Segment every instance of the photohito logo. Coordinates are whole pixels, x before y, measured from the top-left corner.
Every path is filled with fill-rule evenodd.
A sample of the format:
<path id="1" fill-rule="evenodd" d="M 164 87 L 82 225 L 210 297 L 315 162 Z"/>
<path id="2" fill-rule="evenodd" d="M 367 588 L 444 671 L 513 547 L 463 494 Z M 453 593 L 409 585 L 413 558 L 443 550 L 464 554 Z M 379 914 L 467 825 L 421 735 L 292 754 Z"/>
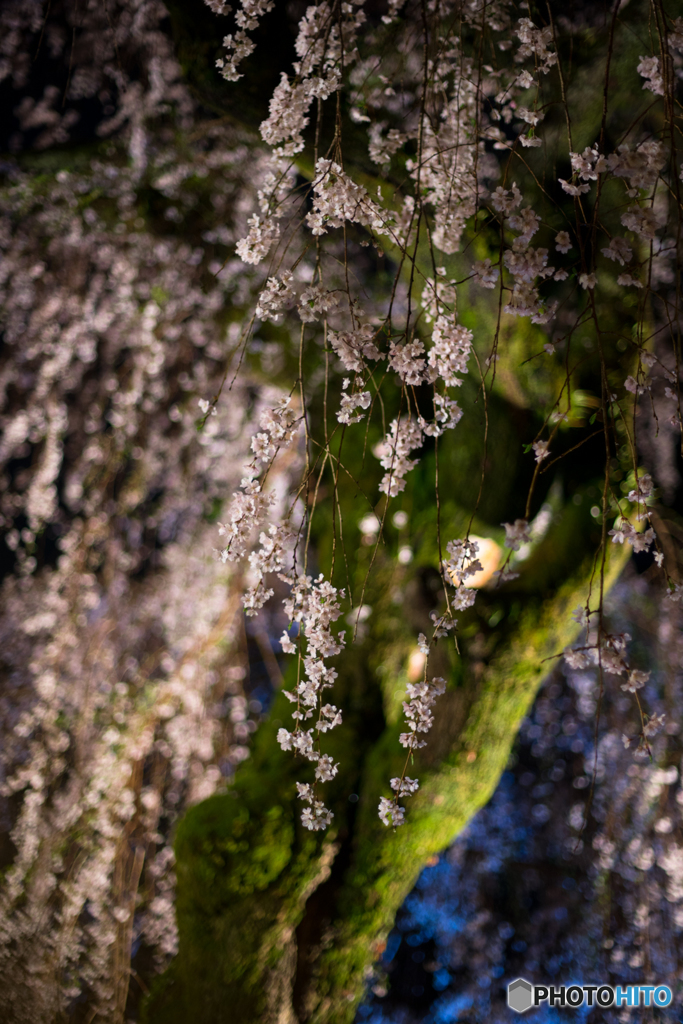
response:
<path id="1" fill-rule="evenodd" d="M 613 987 L 608 985 L 585 985 L 555 986 L 533 985 L 524 979 L 519 978 L 508 985 L 508 1007 L 521 1014 L 546 1002 L 549 1006 L 578 1008 L 584 1005 L 590 1006 L 611 1007 L 667 1007 L 672 1001 L 672 991 L 667 985 L 634 985 Z"/>

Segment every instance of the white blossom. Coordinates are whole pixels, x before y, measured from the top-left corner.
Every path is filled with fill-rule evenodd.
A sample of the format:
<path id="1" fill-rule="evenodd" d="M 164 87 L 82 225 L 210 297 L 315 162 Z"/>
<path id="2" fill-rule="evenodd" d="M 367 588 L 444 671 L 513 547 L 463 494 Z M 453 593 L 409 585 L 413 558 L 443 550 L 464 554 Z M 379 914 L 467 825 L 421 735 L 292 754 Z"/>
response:
<path id="1" fill-rule="evenodd" d="M 459 423 L 463 413 L 458 403 L 447 396 L 435 393 L 433 398 L 434 414 L 434 420 L 431 424 L 419 416 L 418 424 L 424 435 L 437 437 L 441 436 L 446 429 L 452 429 Z"/>
<path id="2" fill-rule="evenodd" d="M 383 357 L 374 343 L 377 330 L 367 323 L 351 331 L 336 332 L 332 330 L 328 331 L 328 339 L 333 350 L 337 354 L 346 370 L 361 374 L 365 366 L 364 359 L 370 359 L 375 361 Z"/>
<path id="3" fill-rule="evenodd" d="M 378 809 L 379 817 L 382 823 L 389 827 L 396 827 L 405 823 L 405 809 L 394 800 L 381 796 Z"/>
<path id="4" fill-rule="evenodd" d="M 475 261 L 473 268 L 475 282 L 485 288 L 495 288 L 500 272 L 498 267 L 492 266 L 490 257 L 480 261 Z"/>
<path id="5" fill-rule="evenodd" d="M 229 515 L 226 523 L 219 523 L 219 535 L 226 538 L 226 544 L 221 556 L 222 560 L 237 560 L 246 554 L 248 542 L 254 530 L 264 519 L 274 500 L 273 494 L 262 494 L 259 484 L 249 481 L 244 490 L 233 495 L 233 500 L 228 510 Z"/>
<path id="6" fill-rule="evenodd" d="M 293 749 L 306 759 L 315 763 L 315 782 L 327 782 L 336 776 L 339 765 L 319 749 L 319 736 L 342 724 L 342 713 L 335 705 L 322 703 L 322 693 L 333 686 L 337 672 L 325 664 L 325 659 L 340 653 L 344 645 L 344 633 L 334 634 L 331 627 L 341 614 L 338 591 L 320 575 L 314 582 L 310 577 L 281 574 L 281 578 L 290 581 L 291 595 L 283 602 L 285 612 L 290 620 L 299 624 L 300 642 L 305 642 L 305 653 L 303 659 L 304 674 L 293 691 L 284 691 L 285 695 L 298 709 L 292 713 L 297 725 L 292 733 L 282 728 L 278 733 L 278 741 L 284 750 Z M 308 829 L 321 830 L 331 823 L 332 815 L 317 798 L 302 814 L 302 822 Z M 312 729 L 302 729 L 300 723 L 312 716 L 317 708 L 318 720 L 315 725 L 317 737 Z"/>
<path id="7" fill-rule="evenodd" d="M 646 79 L 643 88 L 648 90 L 658 95 L 664 95 L 664 85 L 659 58 L 655 56 L 645 57 L 640 56 L 640 62 L 636 69 L 639 74 Z"/>
<path id="8" fill-rule="evenodd" d="M 437 373 L 431 360 L 428 366 L 424 356 L 424 346 L 421 341 L 417 340 L 401 345 L 391 344 L 388 362 L 391 369 L 395 371 L 403 383 L 412 386 L 418 386 L 423 383 L 433 382 L 436 378 Z"/>
<path id="9" fill-rule="evenodd" d="M 441 315 L 436 320 L 432 334 L 432 347 L 429 352 L 429 364 L 447 386 L 461 386 L 462 378 L 456 375 L 467 373 L 467 363 L 472 347 L 473 334 L 470 330 L 455 323 L 451 316 Z"/>
<path id="10" fill-rule="evenodd" d="M 237 253 L 244 262 L 252 264 L 258 264 L 263 260 L 279 237 L 280 229 L 276 221 L 268 217 L 261 219 L 256 213 L 249 218 L 249 233 L 245 238 L 238 242 L 236 249 Z"/>
<path id="11" fill-rule="evenodd" d="M 321 801 L 313 800 L 310 806 L 304 808 L 301 815 L 302 824 L 308 829 L 312 831 L 317 831 L 327 829 L 332 822 L 334 815 Z"/>
<path id="12" fill-rule="evenodd" d="M 360 422 L 363 417 L 362 413 L 357 412 L 358 409 L 367 410 L 371 403 L 371 394 L 367 391 L 359 391 L 349 394 L 342 395 L 340 408 L 337 414 L 337 421 L 346 425 Z"/>
<path id="13" fill-rule="evenodd" d="M 564 254 L 572 248 L 571 240 L 567 231 L 561 231 L 555 236 L 556 247 L 558 251 Z"/>
<path id="14" fill-rule="evenodd" d="M 227 59 L 222 57 L 217 60 L 216 64 L 225 79 L 233 82 L 239 80 L 242 76 L 238 70 L 239 65 L 243 59 L 251 54 L 255 48 L 254 42 L 246 34 L 246 30 L 252 30 L 258 27 L 260 18 L 275 7 L 273 0 L 241 0 L 241 9 L 237 12 L 235 20 L 238 27 L 236 33 L 226 35 L 223 40 L 223 44 L 227 52 Z M 216 13 L 228 13 L 230 9 L 224 0 L 205 0 Z"/>
<path id="15" fill-rule="evenodd" d="M 636 488 L 628 492 L 628 500 L 634 502 L 639 502 L 645 500 L 653 494 L 654 487 L 654 483 L 650 474 L 646 473 L 640 473 L 637 478 Z"/>
<path id="16" fill-rule="evenodd" d="M 284 631 L 280 639 L 280 644 L 283 652 L 289 654 L 294 654 L 297 650 L 297 646 L 292 640 L 287 632 Z"/>
<path id="17" fill-rule="evenodd" d="M 333 759 L 328 755 L 321 755 L 317 761 L 315 771 L 315 776 L 318 781 L 329 781 L 337 775 L 338 771 L 339 765 L 334 763 Z"/>
<path id="18" fill-rule="evenodd" d="M 522 194 L 514 182 L 511 190 L 507 190 L 500 186 L 497 187 L 492 195 L 491 200 L 492 204 L 497 211 L 507 215 L 513 210 L 517 208 L 522 200 Z"/>
<path id="19" fill-rule="evenodd" d="M 618 285 L 626 287 L 635 287 L 639 289 L 643 288 L 643 283 L 629 273 L 618 275 L 617 282 Z"/>
<path id="20" fill-rule="evenodd" d="M 436 698 L 445 692 L 445 680 L 439 677 L 434 677 L 431 682 L 407 683 L 407 690 L 408 700 L 403 702 L 403 710 L 409 726 L 409 732 L 401 734 L 399 738 L 402 745 L 410 750 L 414 750 L 426 745 L 426 742 L 418 739 L 418 733 L 425 733 L 430 730 L 434 720 L 432 710 Z"/>
<path id="21" fill-rule="evenodd" d="M 543 120 L 544 114 L 537 111 L 533 111 L 522 106 L 518 106 L 515 111 L 516 115 L 530 125 L 535 126 L 541 121 Z"/>
<path id="22" fill-rule="evenodd" d="M 424 316 L 427 323 L 434 321 L 441 315 L 453 318 L 456 311 L 456 294 L 455 281 L 447 280 L 445 267 L 436 266 L 436 278 L 427 278 L 422 292 L 421 301 L 424 312 Z"/>
<path id="23" fill-rule="evenodd" d="M 560 177 L 558 180 L 564 192 L 573 197 L 577 197 L 590 191 L 590 186 L 586 184 L 575 185 Z"/>
<path id="24" fill-rule="evenodd" d="M 436 676 L 430 682 L 408 683 L 407 688 L 408 700 L 403 702 L 403 710 L 409 726 L 409 731 L 400 735 L 400 742 L 410 753 L 426 745 L 425 741 L 418 739 L 418 733 L 424 734 L 429 731 L 434 721 L 432 709 L 437 697 L 445 692 L 445 680 Z M 380 797 L 379 810 L 380 819 L 385 825 L 396 827 L 404 823 L 404 809 L 398 802 L 399 797 L 413 795 L 419 789 L 419 782 L 405 775 L 391 779 L 390 784 L 396 795 L 393 800 L 384 797 Z"/>
<path id="25" fill-rule="evenodd" d="M 400 797 L 412 795 L 419 789 L 419 781 L 410 779 L 407 775 L 403 779 L 397 778 L 390 779 L 391 788 L 396 792 L 397 797 Z"/>
<path id="26" fill-rule="evenodd" d="M 612 260 L 619 262 L 622 266 L 632 258 L 632 250 L 624 238 L 614 237 L 610 242 L 608 247 L 601 249 L 602 254 Z"/>
<path id="27" fill-rule="evenodd" d="M 599 157 L 597 146 L 591 147 L 586 147 L 582 154 L 571 152 L 570 155 L 571 167 L 574 174 L 578 175 L 580 179 L 584 181 L 597 180 L 598 174 L 598 169 L 600 168 Z"/>
<path id="28" fill-rule="evenodd" d="M 645 394 L 648 389 L 646 385 L 639 383 L 631 374 L 624 380 L 624 386 L 626 390 L 635 395 Z"/>
<path id="29" fill-rule="evenodd" d="M 533 443 L 532 446 L 534 453 L 536 462 L 539 463 L 549 456 L 549 441 L 539 441 Z"/>
<path id="30" fill-rule="evenodd" d="M 511 229 L 520 232 L 520 236 L 516 241 L 516 248 L 526 247 L 532 237 L 536 232 L 540 224 L 540 219 L 533 209 L 526 207 L 510 217 L 508 222 Z"/>
<path id="31" fill-rule="evenodd" d="M 389 129 L 385 135 L 386 122 L 374 122 L 369 129 L 369 154 L 373 162 L 382 165 L 388 164 L 392 156 L 407 142 L 407 136 L 402 132 L 394 128 Z"/>
<path id="32" fill-rule="evenodd" d="M 306 323 L 318 321 L 321 315 L 324 317 L 339 305 L 339 297 L 337 293 L 329 291 L 320 283 L 310 285 L 303 290 L 299 299 L 298 310 L 300 319 Z"/>
<path id="33" fill-rule="evenodd" d="M 295 299 L 295 293 L 291 285 L 293 278 L 291 272 L 285 270 L 280 277 L 270 277 L 267 281 L 266 286 L 259 296 L 255 311 L 255 316 L 262 320 L 269 320 L 275 323 L 280 323 L 283 318 L 283 312 Z"/>
<path id="34" fill-rule="evenodd" d="M 447 547 L 449 558 L 444 560 L 442 564 L 444 571 L 456 587 L 464 583 L 469 578 L 484 570 L 477 556 L 479 545 L 477 541 L 467 540 L 456 540 L 448 542 Z"/>
<path id="35" fill-rule="evenodd" d="M 628 179 L 630 188 L 629 194 L 635 198 L 638 189 L 651 189 L 657 180 L 659 172 L 666 162 L 666 156 L 663 144 L 654 138 L 642 143 L 635 148 L 626 143 L 620 145 L 615 153 L 609 155 L 606 159 L 606 165 L 612 175 Z"/>
<path id="36" fill-rule="evenodd" d="M 656 230 L 658 226 L 658 218 L 654 209 L 650 207 L 631 206 L 621 217 L 621 223 L 628 229 L 639 235 L 642 238 L 649 241 L 654 240 Z"/>
<path id="37" fill-rule="evenodd" d="M 566 661 L 570 668 L 578 670 L 586 668 L 590 663 L 588 656 L 583 650 L 579 649 L 565 648 L 563 653 L 565 661 Z"/>
<path id="38" fill-rule="evenodd" d="M 557 54 L 549 50 L 548 46 L 552 41 L 552 31 L 550 27 L 537 28 L 529 18 L 522 18 L 518 23 L 515 32 L 520 41 L 520 45 L 517 56 L 520 61 L 533 56 L 535 58 L 536 66 L 543 74 L 547 74 L 552 66 L 557 63 Z"/>
<path id="39" fill-rule="evenodd" d="M 316 165 L 313 186 L 313 211 L 306 216 L 307 223 L 314 235 L 323 235 L 331 228 L 341 227 L 346 222 L 354 222 L 368 227 L 382 234 L 392 234 L 389 217 L 383 210 L 370 196 L 366 189 L 352 180 L 343 170 L 340 165 L 331 160 L 320 158 Z"/>
<path id="40" fill-rule="evenodd" d="M 643 732 L 646 737 L 649 738 L 661 731 L 664 726 L 666 717 L 665 713 L 658 715 L 653 715 L 648 721 L 644 727 Z"/>
<path id="41" fill-rule="evenodd" d="M 424 439 L 423 431 L 415 420 L 403 418 L 393 420 L 390 429 L 383 442 L 376 446 L 373 450 L 381 465 L 387 471 L 379 486 L 380 491 L 393 497 L 405 489 L 405 476 L 418 462 L 409 458 L 410 452 L 421 447 Z"/>
<path id="42" fill-rule="evenodd" d="M 529 530 L 529 523 L 523 519 L 517 519 L 513 524 L 503 523 L 506 533 L 506 537 L 504 542 L 505 546 L 515 551 L 519 550 L 522 545 L 530 542 L 531 538 Z"/>
<path id="43" fill-rule="evenodd" d="M 626 683 L 621 684 L 621 689 L 630 692 L 635 692 L 643 687 L 648 681 L 651 675 L 650 671 L 631 670 Z"/>

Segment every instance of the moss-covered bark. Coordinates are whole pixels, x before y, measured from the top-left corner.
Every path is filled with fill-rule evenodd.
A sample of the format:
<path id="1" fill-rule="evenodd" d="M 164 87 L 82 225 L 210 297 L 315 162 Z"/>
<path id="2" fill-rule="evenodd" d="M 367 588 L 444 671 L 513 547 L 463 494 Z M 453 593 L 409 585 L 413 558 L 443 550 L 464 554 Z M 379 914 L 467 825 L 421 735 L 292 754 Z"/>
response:
<path id="1" fill-rule="evenodd" d="M 329 751 L 341 762 L 340 774 L 332 785 L 335 826 L 327 835 L 307 833 L 298 822 L 294 780 L 303 770 L 277 748 L 275 732 L 287 713 L 284 700 L 276 701 L 270 721 L 259 734 L 252 759 L 240 771 L 233 790 L 195 807 L 182 822 L 177 839 L 179 955 L 147 1005 L 147 1024 L 172 1024 L 190 1019 L 197 1024 L 288 1024 L 302 1021 L 330 1024 L 351 1021 L 371 964 L 377 957 L 397 911 L 427 859 L 450 842 L 491 795 L 507 761 L 517 730 L 552 659 L 577 633 L 569 612 L 583 599 L 592 564 L 589 560 L 549 596 L 526 594 L 524 612 L 503 634 L 490 654 L 475 645 L 451 666 L 449 689 L 440 700 L 429 746 L 416 770 L 423 786 L 409 804 L 407 825 L 393 833 L 377 820 L 378 796 L 388 793 L 388 778 L 401 772 L 400 722 L 392 691 L 401 680 L 396 671 L 407 649 L 398 635 L 380 627 L 360 645 L 354 645 L 341 661 L 335 701 L 348 709 L 343 728 L 332 734 L 336 746 Z M 558 537 L 550 537 L 535 560 L 547 575 L 550 549 L 563 550 Z M 608 583 L 615 578 L 624 560 L 617 554 L 608 569 Z M 410 592 L 412 615 L 421 615 L 419 596 Z M 437 650 L 442 672 L 450 655 Z"/>

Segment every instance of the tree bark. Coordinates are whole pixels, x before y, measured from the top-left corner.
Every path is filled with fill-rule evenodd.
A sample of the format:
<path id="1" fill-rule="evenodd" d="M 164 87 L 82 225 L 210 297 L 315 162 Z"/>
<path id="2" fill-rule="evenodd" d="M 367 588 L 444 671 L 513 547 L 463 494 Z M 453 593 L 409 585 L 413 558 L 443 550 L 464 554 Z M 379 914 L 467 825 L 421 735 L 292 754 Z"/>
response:
<path id="1" fill-rule="evenodd" d="M 341 1024 L 352 1020 L 374 961 L 378 958 L 397 911 L 429 858 L 443 850 L 491 796 L 508 759 L 516 733 L 554 656 L 576 637 L 579 627 L 571 618 L 571 608 L 583 602 L 593 565 L 590 559 L 571 578 L 559 584 L 550 598 L 527 592 L 525 612 L 490 654 L 475 644 L 451 670 L 451 685 L 436 705 L 436 723 L 416 771 L 421 780 L 421 791 L 407 803 L 406 825 L 395 831 L 382 825 L 377 816 L 378 797 L 389 792 L 388 779 L 402 770 L 400 706 L 393 696 L 397 675 L 381 667 L 397 663 L 397 645 L 406 651 L 406 641 L 379 631 L 345 653 L 334 694 L 336 702 L 351 711 L 333 735 L 337 746 L 331 751 L 342 767 L 334 785 L 334 825 L 327 834 L 306 832 L 299 824 L 294 782 L 303 769 L 279 749 L 274 736 L 288 706 L 281 696 L 256 741 L 252 759 L 240 769 L 233 789 L 190 810 L 176 836 L 180 953 L 147 1004 L 146 1024 L 170 1024 L 191 1019 L 198 1024 Z M 606 569 L 606 586 L 615 580 L 625 560 L 620 548 Z M 558 544 L 552 535 L 535 557 L 539 568 Z M 412 615 L 426 614 L 426 602 L 421 607 L 412 593 Z M 575 528 L 567 509 L 562 531 Z M 437 651 L 442 670 L 449 654 L 443 649 Z"/>

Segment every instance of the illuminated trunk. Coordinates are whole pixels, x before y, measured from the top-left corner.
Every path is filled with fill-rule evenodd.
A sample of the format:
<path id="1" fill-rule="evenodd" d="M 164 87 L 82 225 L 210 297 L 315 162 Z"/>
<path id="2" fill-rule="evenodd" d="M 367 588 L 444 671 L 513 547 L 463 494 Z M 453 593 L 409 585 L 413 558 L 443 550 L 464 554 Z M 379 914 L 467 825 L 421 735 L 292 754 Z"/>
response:
<path id="1" fill-rule="evenodd" d="M 396 913 L 428 859 L 443 850 L 490 797 L 505 766 L 518 729 L 545 674 L 548 661 L 575 637 L 578 627 L 571 619 L 571 609 L 584 599 L 590 563 L 545 601 L 527 593 L 525 611 L 507 634 L 498 632 L 496 646 L 478 636 L 451 669 L 451 685 L 436 705 L 436 723 L 416 771 L 422 782 L 420 793 L 409 801 L 406 824 L 395 832 L 381 824 L 376 813 L 379 797 L 389 793 L 388 779 L 401 772 L 400 705 L 393 690 L 406 682 L 392 668 L 405 662 L 406 641 L 380 631 L 346 653 L 341 665 L 334 699 L 348 711 L 331 752 L 342 764 L 333 788 L 334 827 L 326 834 L 306 832 L 299 823 L 294 781 L 303 771 L 276 744 L 275 733 L 287 704 L 280 698 L 256 742 L 252 759 L 239 771 L 235 789 L 193 808 L 181 823 L 176 841 L 180 946 L 178 957 L 147 1003 L 148 1024 L 170 1024 L 191 1019 L 198 1024 L 292 1024 L 302 1022 L 333 1024 L 352 1020 L 372 963 L 378 958 Z M 415 592 L 409 594 L 412 617 L 427 616 L 428 604 Z M 609 586 L 624 563 L 620 552 L 612 561 L 605 578 Z M 551 536 L 534 558 L 539 567 L 558 539 Z M 449 654 L 437 649 L 437 668 L 448 671 Z"/>

